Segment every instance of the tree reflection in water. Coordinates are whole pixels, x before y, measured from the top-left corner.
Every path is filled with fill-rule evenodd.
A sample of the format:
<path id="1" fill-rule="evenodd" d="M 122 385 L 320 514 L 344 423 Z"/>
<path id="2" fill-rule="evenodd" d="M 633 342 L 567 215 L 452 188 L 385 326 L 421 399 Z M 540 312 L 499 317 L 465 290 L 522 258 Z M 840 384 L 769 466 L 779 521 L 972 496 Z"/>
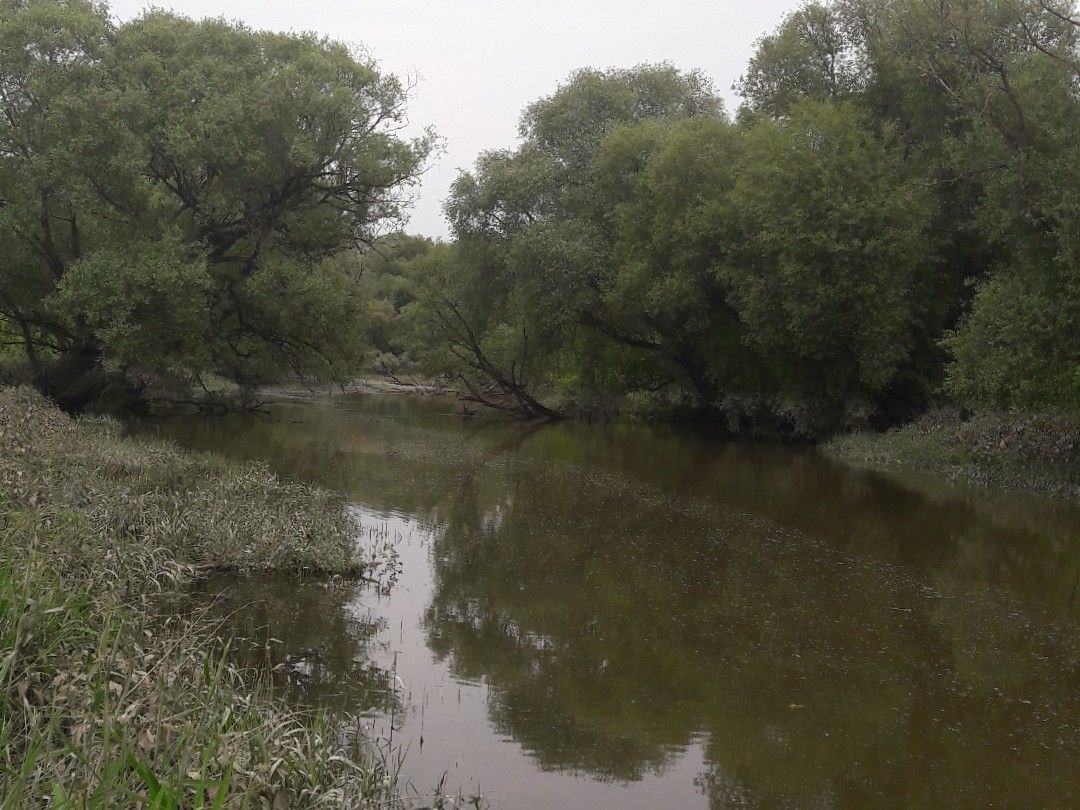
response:
<path id="1" fill-rule="evenodd" d="M 344 490 L 369 509 L 404 516 L 429 539 L 409 572 L 409 604 L 391 599 L 408 627 L 422 613 L 423 637 L 409 659 L 431 694 L 445 695 L 437 723 L 446 745 L 424 749 L 454 756 L 487 788 L 512 767 L 516 780 L 537 770 L 582 775 L 591 783 L 674 785 L 654 778 L 702 755 L 701 798 L 715 806 L 1059 805 L 1080 802 L 1080 551 L 1078 510 L 1033 499 L 959 490 L 926 479 L 868 474 L 833 464 L 808 449 L 717 442 L 693 433 L 623 424 L 600 428 L 569 424 L 524 431 L 517 425 L 455 418 L 447 405 L 385 397 L 336 399 L 331 405 L 280 406 L 276 419 L 174 420 L 164 428 L 185 444 L 268 461 L 283 474 Z M 362 606 L 375 600 L 366 590 L 271 581 L 238 588 L 225 608 L 251 603 L 232 620 L 281 638 L 297 694 L 356 710 L 422 714 L 423 707 L 387 705 L 394 697 L 384 637 Z M 583 796 L 554 777 L 533 796 Z M 453 694 L 471 684 L 478 698 L 456 702 Z M 604 806 L 620 807 L 630 793 L 611 792 Z M 464 683 L 443 685 L 445 668 Z"/>
<path id="2" fill-rule="evenodd" d="M 448 520 L 433 542 L 435 589 L 425 617 L 429 646 L 463 678 L 484 679 L 494 687 L 489 712 L 498 730 L 519 742 L 544 769 L 584 772 L 609 780 L 633 780 L 660 769 L 695 740 L 703 740 L 711 767 L 699 780 L 717 807 L 734 803 L 863 806 L 889 801 L 922 803 L 953 794 L 978 804 L 1016 795 L 1046 803 L 1077 790 L 1076 745 L 1080 701 L 1075 686 L 1078 662 L 1073 634 L 1034 624 L 1013 599 L 987 588 L 975 591 L 945 572 L 925 578 L 894 562 L 871 562 L 801 532 L 783 531 L 757 518 L 611 482 L 576 470 L 505 469 L 501 486 L 476 476 L 458 491 Z M 1055 706 L 1037 705 L 1037 695 L 1054 695 Z"/>
<path id="3" fill-rule="evenodd" d="M 388 714 L 400 701 L 391 673 L 377 662 L 378 635 L 384 624 L 362 607 L 371 585 L 345 582 L 324 582 L 314 579 L 298 580 L 282 576 L 240 577 L 218 575 L 200 584 L 199 589 L 213 598 L 215 615 L 221 616 L 223 636 L 235 638 L 235 652 L 241 663 L 272 674 L 274 686 L 303 705 L 332 707 L 360 714 Z"/>

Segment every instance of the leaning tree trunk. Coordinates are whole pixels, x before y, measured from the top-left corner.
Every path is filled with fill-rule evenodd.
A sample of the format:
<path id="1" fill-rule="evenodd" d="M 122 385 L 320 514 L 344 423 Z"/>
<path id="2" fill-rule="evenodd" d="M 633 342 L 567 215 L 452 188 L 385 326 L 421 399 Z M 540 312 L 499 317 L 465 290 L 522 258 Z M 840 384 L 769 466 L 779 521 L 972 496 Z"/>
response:
<path id="1" fill-rule="evenodd" d="M 519 417 L 557 421 L 563 418 L 562 412 L 545 406 L 530 391 L 517 364 L 512 364 L 508 371 L 501 368 L 487 357 L 471 325 L 454 302 L 444 298 L 442 302 L 444 309 L 435 310 L 436 317 L 450 343 L 449 349 L 463 364 L 487 378 L 510 403 L 505 405 L 497 399 L 487 395 L 463 375 L 458 375 L 468 392 L 465 398 L 480 405 L 509 412 Z M 525 367 L 524 357 L 520 366 Z"/>
<path id="2" fill-rule="evenodd" d="M 721 413 L 719 406 L 719 401 L 722 395 L 719 387 L 709 373 L 705 363 L 700 360 L 692 349 L 691 349 L 671 354 L 672 359 L 683 371 L 687 379 L 697 396 L 702 413 L 712 417 L 719 417 Z"/>

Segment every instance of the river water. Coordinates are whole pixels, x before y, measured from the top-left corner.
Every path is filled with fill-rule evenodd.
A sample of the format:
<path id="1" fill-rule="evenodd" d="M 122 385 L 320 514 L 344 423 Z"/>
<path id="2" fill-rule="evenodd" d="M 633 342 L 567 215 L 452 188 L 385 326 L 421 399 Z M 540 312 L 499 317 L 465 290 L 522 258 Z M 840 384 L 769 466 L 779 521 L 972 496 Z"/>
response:
<path id="1" fill-rule="evenodd" d="M 454 401 L 384 395 L 293 398 L 273 405 L 269 416 L 185 417 L 143 422 L 134 428 L 239 459 L 261 458 L 285 478 L 314 482 L 346 493 L 363 525 L 363 542 L 395 553 L 381 584 L 218 578 L 200 590 L 275 665 L 296 700 L 355 712 L 373 735 L 393 739 L 404 781 L 423 793 L 443 779 L 449 792 L 482 793 L 495 808 L 944 807 L 1080 807 L 1080 508 L 1040 498 L 959 488 L 929 478 L 856 472 L 809 449 L 722 441 L 689 431 L 633 424 L 531 426 L 459 415 Z"/>

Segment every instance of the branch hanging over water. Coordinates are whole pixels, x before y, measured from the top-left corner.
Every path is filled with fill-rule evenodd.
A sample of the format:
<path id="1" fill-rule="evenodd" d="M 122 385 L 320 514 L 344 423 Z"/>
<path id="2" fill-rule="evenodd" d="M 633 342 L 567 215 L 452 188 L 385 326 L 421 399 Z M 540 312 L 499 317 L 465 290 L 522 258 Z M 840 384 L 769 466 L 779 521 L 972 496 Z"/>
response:
<path id="1" fill-rule="evenodd" d="M 466 378 L 464 374 L 458 375 L 468 392 L 462 395 L 463 399 L 491 408 L 510 413 L 522 418 L 539 418 L 553 421 L 563 419 L 563 414 L 544 405 L 529 392 L 523 376 L 528 352 L 528 335 L 523 330 L 523 356 L 520 362 L 513 362 L 508 372 L 500 368 L 487 356 L 468 321 L 454 302 L 445 296 L 441 301 L 442 307 L 435 310 L 435 315 L 449 340 L 451 353 L 468 367 L 488 378 L 491 382 L 485 386 L 480 386 Z"/>

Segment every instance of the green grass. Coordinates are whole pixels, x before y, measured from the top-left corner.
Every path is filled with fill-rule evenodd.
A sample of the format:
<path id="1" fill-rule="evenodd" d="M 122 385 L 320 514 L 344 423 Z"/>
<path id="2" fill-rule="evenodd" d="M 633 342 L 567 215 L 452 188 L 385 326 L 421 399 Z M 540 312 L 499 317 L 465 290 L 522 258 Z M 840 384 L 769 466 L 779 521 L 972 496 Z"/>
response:
<path id="1" fill-rule="evenodd" d="M 1069 414 L 1012 412 L 982 413 L 963 418 L 954 410 L 938 410 L 909 425 L 880 434 L 858 433 L 837 437 L 822 448 L 830 456 L 862 467 L 884 470 L 904 469 L 921 471 L 966 484 L 1030 491 L 1072 499 L 1080 498 L 1080 420 Z"/>
<path id="2" fill-rule="evenodd" d="M 337 497 L 307 486 L 283 483 L 261 465 L 231 466 L 211 456 L 187 454 L 168 444 L 122 437 L 116 424 L 102 419 L 71 420 L 28 389 L 0 389 L 0 809 L 34 806 L 180 808 L 396 806 L 393 775 L 362 737 L 343 733 L 344 720 L 288 708 L 253 673 L 239 669 L 210 621 L 199 615 L 170 615 L 166 598 L 207 568 L 349 575 L 360 573 L 353 555 L 353 527 Z"/>

